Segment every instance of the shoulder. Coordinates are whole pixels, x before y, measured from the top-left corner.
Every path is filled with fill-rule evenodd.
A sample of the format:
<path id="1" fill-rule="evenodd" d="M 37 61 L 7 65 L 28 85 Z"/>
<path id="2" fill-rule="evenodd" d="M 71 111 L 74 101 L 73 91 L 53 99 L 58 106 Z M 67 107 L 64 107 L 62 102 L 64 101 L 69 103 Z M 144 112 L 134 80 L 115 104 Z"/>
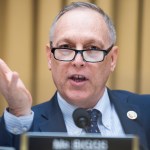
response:
<path id="1" fill-rule="evenodd" d="M 143 98 L 147 100 L 150 100 L 150 94 L 140 94 L 128 91 L 122 90 L 112 90 L 108 89 L 108 93 L 110 93 L 117 96 L 122 97 L 124 97 L 128 99 L 129 98 L 143 99 Z"/>
<path id="2" fill-rule="evenodd" d="M 150 112 L 150 94 L 139 94 L 123 90 L 112 90 L 108 89 L 108 93 L 111 100 L 112 97 L 114 100 L 115 102 L 115 100 L 122 101 L 126 103 L 134 105 L 139 107 L 140 109 L 145 111 L 146 110 Z"/>

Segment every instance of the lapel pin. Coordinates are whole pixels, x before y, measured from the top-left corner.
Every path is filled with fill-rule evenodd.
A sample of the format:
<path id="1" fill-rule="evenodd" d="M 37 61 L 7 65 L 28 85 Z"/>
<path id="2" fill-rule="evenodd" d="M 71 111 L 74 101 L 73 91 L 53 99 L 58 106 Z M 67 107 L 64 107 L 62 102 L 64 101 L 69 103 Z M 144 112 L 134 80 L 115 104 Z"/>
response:
<path id="1" fill-rule="evenodd" d="M 134 111 L 129 111 L 128 110 L 127 115 L 128 118 L 133 120 L 137 118 L 137 113 Z"/>

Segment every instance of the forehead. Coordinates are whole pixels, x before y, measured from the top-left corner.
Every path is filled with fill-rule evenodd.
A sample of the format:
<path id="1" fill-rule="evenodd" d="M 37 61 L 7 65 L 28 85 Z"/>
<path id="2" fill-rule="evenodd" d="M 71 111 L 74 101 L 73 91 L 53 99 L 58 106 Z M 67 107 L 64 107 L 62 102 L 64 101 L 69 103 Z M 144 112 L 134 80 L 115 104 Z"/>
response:
<path id="1" fill-rule="evenodd" d="M 109 31 L 108 33 L 108 28 L 102 16 L 102 15 L 95 11 L 87 8 L 76 8 L 76 9 L 66 12 L 64 15 L 60 17 L 55 26 L 54 35 L 54 39 L 52 39 L 57 41 L 65 39 L 76 41 L 84 41 L 89 40 L 93 41 L 95 40 L 99 41 L 104 44 L 108 42 L 108 37 Z"/>

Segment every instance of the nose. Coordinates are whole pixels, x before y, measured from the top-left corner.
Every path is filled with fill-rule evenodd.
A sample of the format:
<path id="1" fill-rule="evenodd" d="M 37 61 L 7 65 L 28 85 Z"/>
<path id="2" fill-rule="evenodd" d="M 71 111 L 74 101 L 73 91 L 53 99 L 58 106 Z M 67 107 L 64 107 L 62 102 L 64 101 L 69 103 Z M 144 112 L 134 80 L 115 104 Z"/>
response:
<path id="1" fill-rule="evenodd" d="M 75 57 L 75 58 L 72 62 L 73 65 L 78 68 L 85 66 L 85 61 L 83 59 L 82 54 L 78 52 L 76 56 Z"/>

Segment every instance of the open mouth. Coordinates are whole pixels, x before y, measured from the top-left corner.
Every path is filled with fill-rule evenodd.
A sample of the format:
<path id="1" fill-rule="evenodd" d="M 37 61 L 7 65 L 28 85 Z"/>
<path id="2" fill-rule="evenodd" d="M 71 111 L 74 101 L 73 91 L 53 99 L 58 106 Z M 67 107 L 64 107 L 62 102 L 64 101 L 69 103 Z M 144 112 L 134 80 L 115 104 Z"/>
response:
<path id="1" fill-rule="evenodd" d="M 83 82 L 87 80 L 88 80 L 85 76 L 81 75 L 73 75 L 68 78 L 76 82 Z"/>

